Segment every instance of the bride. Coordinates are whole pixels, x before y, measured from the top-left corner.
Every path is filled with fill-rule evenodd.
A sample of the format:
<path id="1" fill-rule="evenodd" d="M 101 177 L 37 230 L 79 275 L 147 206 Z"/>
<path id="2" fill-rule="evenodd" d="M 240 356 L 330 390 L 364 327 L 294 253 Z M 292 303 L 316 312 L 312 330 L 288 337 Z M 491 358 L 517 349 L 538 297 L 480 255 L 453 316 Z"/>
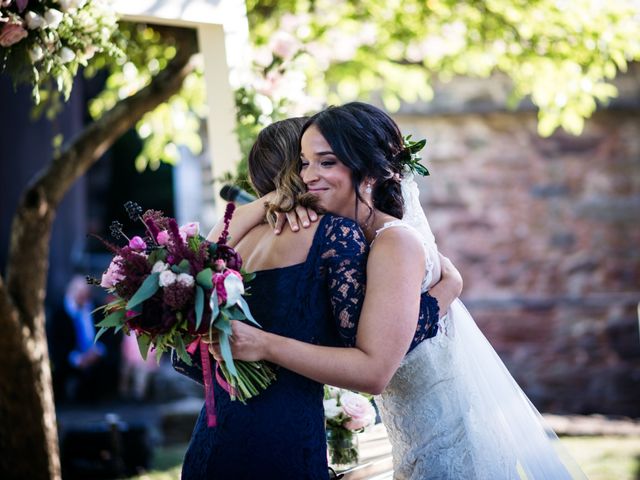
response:
<path id="1" fill-rule="evenodd" d="M 384 321 L 370 322 L 365 307 L 351 348 L 327 347 L 305 343 L 256 329 L 241 322 L 233 322 L 232 352 L 235 358 L 246 360 L 267 360 L 320 382 L 374 393 L 391 442 L 395 479 L 561 479 L 584 478 L 582 472 L 559 448 L 557 436 L 543 425 L 539 414 L 510 375 L 461 302 L 456 299 L 441 320 L 436 336 L 416 334 L 416 319 L 393 316 L 396 282 L 390 281 L 383 289 L 367 290 L 367 296 L 385 300 Z M 382 276 L 397 279 L 398 268 L 404 269 L 405 283 L 418 282 L 424 293 L 441 277 L 437 245 L 419 203 L 417 187 L 407 167 L 415 160 L 404 144 L 399 128 L 387 114 L 370 105 L 356 102 L 342 106 L 329 108 L 311 117 L 303 127 L 299 173 L 309 192 L 317 196 L 321 207 L 332 213 L 349 217 L 358 222 L 371 246 L 367 269 L 368 280 Z M 217 359 L 222 360 L 216 343 L 210 346 Z"/>

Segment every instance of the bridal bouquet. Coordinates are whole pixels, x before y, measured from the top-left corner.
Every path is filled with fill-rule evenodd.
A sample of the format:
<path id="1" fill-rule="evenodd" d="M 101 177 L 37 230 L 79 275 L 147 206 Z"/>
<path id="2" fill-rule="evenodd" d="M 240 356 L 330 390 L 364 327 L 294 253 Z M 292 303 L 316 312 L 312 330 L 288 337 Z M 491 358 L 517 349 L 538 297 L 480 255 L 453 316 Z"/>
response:
<path id="1" fill-rule="evenodd" d="M 355 464 L 358 460 L 358 447 L 355 441 L 354 433 L 361 432 L 367 427 L 373 424 L 376 418 L 376 412 L 370 400 L 363 395 L 346 390 L 329 386 L 325 386 L 324 410 L 327 434 L 327 443 L 331 464 L 344 466 Z"/>
<path id="2" fill-rule="evenodd" d="M 117 239 L 126 239 L 127 245 L 117 246 L 103 240 L 114 256 L 101 281 L 92 278 L 91 283 L 98 283 L 117 299 L 102 307 L 106 317 L 100 322 L 96 339 L 109 329 L 136 335 L 142 357 L 146 359 L 150 348 L 154 349 L 159 360 L 164 352 L 172 348 L 186 364 L 192 364 L 191 355 L 199 348 L 203 369 L 208 411 L 213 417 L 209 421 L 215 425 L 211 369 L 207 339 L 217 333 L 224 361 L 215 367 L 216 380 L 235 399 L 244 402 L 266 388 L 275 377 L 270 368 L 261 362 L 233 361 L 228 337 L 232 334 L 231 320 L 244 320 L 259 326 L 251 314 L 244 298 L 244 284 L 254 276 L 241 270 L 242 261 L 237 252 L 227 245 L 228 227 L 234 207 L 231 203 L 227 205 L 224 230 L 217 242 L 210 242 L 200 235 L 198 224 L 193 222 L 179 227 L 175 219 L 166 217 L 160 211 L 150 210 L 143 212 L 141 206 L 129 201 L 124 205 L 130 218 L 143 222 L 147 235 L 129 238 L 125 235 L 119 222 L 112 222 L 111 233 Z"/>

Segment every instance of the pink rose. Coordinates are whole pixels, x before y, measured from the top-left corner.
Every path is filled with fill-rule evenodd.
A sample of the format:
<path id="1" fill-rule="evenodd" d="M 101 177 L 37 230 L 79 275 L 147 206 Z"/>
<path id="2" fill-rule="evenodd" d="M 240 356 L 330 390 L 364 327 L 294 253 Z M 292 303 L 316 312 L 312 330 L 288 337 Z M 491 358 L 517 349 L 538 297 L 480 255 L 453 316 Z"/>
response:
<path id="1" fill-rule="evenodd" d="M 187 239 L 189 237 L 193 237 L 199 234 L 199 223 L 197 222 L 190 222 L 180 227 L 179 229 L 181 236 L 182 236 L 184 240 L 186 235 Z"/>
<path id="2" fill-rule="evenodd" d="M 167 245 L 169 242 L 170 238 L 169 234 L 167 230 L 163 230 L 158 233 L 156 239 L 159 245 Z"/>
<path id="3" fill-rule="evenodd" d="M 371 402 L 362 395 L 351 392 L 345 392 L 340 397 L 340 403 L 345 414 L 351 418 L 343 425 L 350 430 L 358 430 L 370 425 L 374 422 L 376 417 L 375 410 Z"/>
<path id="4" fill-rule="evenodd" d="M 19 42 L 23 39 L 29 35 L 26 29 L 24 29 L 22 25 L 18 23 L 6 23 L 0 32 L 0 46 L 5 47 L 9 47 Z"/>
<path id="5" fill-rule="evenodd" d="M 225 303 L 227 299 L 227 293 L 225 288 L 224 283 L 225 278 L 231 274 L 237 275 L 241 280 L 242 278 L 240 273 L 232 269 L 228 269 L 221 273 L 214 273 L 212 277 L 212 281 L 218 297 L 219 304 Z"/>
<path id="6" fill-rule="evenodd" d="M 143 251 L 145 250 L 147 246 L 143 239 L 142 238 L 138 236 L 134 236 L 130 241 L 129 243 L 129 247 L 134 250 Z"/>
<path id="7" fill-rule="evenodd" d="M 120 262 L 123 260 L 121 256 L 115 256 L 108 268 L 106 272 L 103 273 L 101 281 L 101 286 L 104 288 L 111 288 L 115 287 L 117 283 L 124 279 L 124 275 L 121 273 L 120 266 Z"/>

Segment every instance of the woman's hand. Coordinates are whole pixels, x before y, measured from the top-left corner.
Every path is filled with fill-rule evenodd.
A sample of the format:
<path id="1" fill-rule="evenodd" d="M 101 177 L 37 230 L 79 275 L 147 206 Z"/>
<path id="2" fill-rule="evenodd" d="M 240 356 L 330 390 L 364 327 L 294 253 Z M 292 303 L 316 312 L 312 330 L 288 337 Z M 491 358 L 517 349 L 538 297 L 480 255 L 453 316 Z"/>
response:
<path id="1" fill-rule="evenodd" d="M 303 228 L 307 228 L 314 222 L 318 220 L 318 215 L 314 210 L 301 206 L 296 206 L 294 210 L 286 213 L 276 213 L 276 224 L 274 228 L 274 232 L 276 235 L 280 234 L 284 226 L 288 223 L 288 224 L 292 231 L 296 232 L 300 229 L 299 224 L 302 224 Z"/>
<path id="2" fill-rule="evenodd" d="M 455 293 L 457 298 L 462 292 L 463 288 L 463 280 L 461 275 L 457 268 L 453 264 L 448 257 L 446 257 L 439 253 L 440 262 L 441 266 L 441 281 L 446 280 L 450 283 L 450 287 Z"/>
<path id="3" fill-rule="evenodd" d="M 264 360 L 267 354 L 267 337 L 269 334 L 260 329 L 251 326 L 241 321 L 231 321 L 233 335 L 230 336 L 230 343 L 232 354 L 234 360 L 255 361 Z M 209 350 L 213 356 L 218 361 L 223 361 L 220 349 L 218 338 L 217 337 L 209 343 Z"/>
<path id="4" fill-rule="evenodd" d="M 453 301 L 461 294 L 463 286 L 463 282 L 461 274 L 447 257 L 439 254 L 441 266 L 441 280 L 429 289 L 429 294 L 438 301 L 441 316 L 445 315 Z"/>

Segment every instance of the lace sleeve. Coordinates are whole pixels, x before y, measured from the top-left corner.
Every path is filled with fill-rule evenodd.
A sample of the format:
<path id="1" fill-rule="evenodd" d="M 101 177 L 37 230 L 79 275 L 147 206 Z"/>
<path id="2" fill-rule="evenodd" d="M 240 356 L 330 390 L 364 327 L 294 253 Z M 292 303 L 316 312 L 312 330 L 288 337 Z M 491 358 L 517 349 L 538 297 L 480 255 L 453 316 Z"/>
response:
<path id="1" fill-rule="evenodd" d="M 340 339 L 345 346 L 355 346 L 357 326 L 364 298 L 366 277 L 366 264 L 368 252 L 368 245 L 359 226 L 351 220 L 339 217 L 334 217 L 327 224 L 321 257 L 326 270 L 329 296 Z"/>
<path id="2" fill-rule="evenodd" d="M 409 349 L 409 352 L 424 340 L 434 337 L 438 333 L 439 306 L 437 300 L 426 292 L 421 295 L 419 316 L 415 334 Z"/>
<path id="3" fill-rule="evenodd" d="M 174 369 L 179 373 L 184 375 L 202 385 L 203 385 L 203 371 L 200 362 L 199 354 L 190 355 L 192 361 L 192 365 L 188 365 L 187 363 L 180 359 L 175 350 L 171 350 L 171 362 Z"/>

